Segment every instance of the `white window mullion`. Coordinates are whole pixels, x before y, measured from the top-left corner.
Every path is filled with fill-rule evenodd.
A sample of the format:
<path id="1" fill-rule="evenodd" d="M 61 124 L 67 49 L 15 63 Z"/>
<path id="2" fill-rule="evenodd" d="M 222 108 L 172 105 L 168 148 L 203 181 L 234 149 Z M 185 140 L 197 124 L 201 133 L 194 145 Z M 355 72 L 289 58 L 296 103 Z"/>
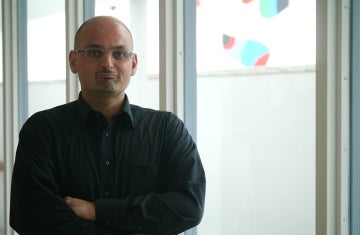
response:
<path id="1" fill-rule="evenodd" d="M 177 1 L 159 0 L 159 25 L 160 61 L 159 76 L 160 84 L 159 82 L 160 90 L 160 109 L 174 112 L 183 120 L 184 101 L 183 103 L 183 92 L 184 80 L 183 76 L 184 72 L 183 49 L 183 1 Z"/>
<path id="2" fill-rule="evenodd" d="M 79 0 L 75 1 L 71 0 L 65 0 L 66 22 L 66 45 L 67 55 L 70 50 L 74 48 L 74 40 L 75 34 L 78 28 L 83 23 L 84 19 L 83 4 L 83 0 Z M 78 94 L 80 90 L 80 85 L 77 76 L 71 72 L 69 62 L 67 58 L 66 59 L 66 101 L 68 102 L 76 100 L 78 98 Z"/>
<path id="3" fill-rule="evenodd" d="M 350 184 L 349 178 L 350 174 L 350 108 L 350 9 L 349 0 L 341 0 L 341 25 L 340 52 L 341 67 L 340 76 L 341 81 L 340 86 L 341 91 L 340 96 L 340 124 L 341 132 L 339 143 L 340 147 L 339 172 L 339 189 L 338 191 L 340 208 L 338 222 L 339 223 L 340 235 L 346 235 L 350 234 L 349 225 L 349 206 Z"/>
<path id="4" fill-rule="evenodd" d="M 317 48 L 316 52 L 317 56 L 316 63 L 316 235 L 346 235 L 349 233 L 348 224 L 348 207 L 349 183 L 348 179 L 349 171 L 349 78 L 349 8 L 347 0 L 338 1 L 334 0 L 325 1 L 317 0 Z"/>
<path id="5" fill-rule="evenodd" d="M 184 50 L 184 0 L 177 1 L 159 0 L 159 46 L 160 62 L 159 75 L 160 109 L 173 112 L 180 118 L 184 120 Z M 184 235 L 195 235 L 198 233 L 195 227 L 181 234 Z"/>
<path id="6" fill-rule="evenodd" d="M 16 147 L 18 140 L 18 75 L 18 67 L 17 26 L 17 1 L 2 1 L 2 18 L 3 30 L 2 34 L 3 40 L 3 109 L 4 120 L 3 122 L 4 128 L 3 139 L 4 153 L 3 151 L 5 169 L 4 170 L 4 234 L 11 235 L 16 233 L 10 228 L 9 221 L 10 193 L 12 172 Z"/>
<path id="7" fill-rule="evenodd" d="M 350 209 L 349 223 L 351 234 L 360 234 L 360 213 L 360 67 L 358 66 L 360 63 L 360 16 L 357 12 L 360 12 L 360 1 L 351 1 L 351 18 L 351 77 L 350 81 L 351 95 L 351 134 L 350 141 L 351 151 L 350 179 L 351 187 L 350 192 L 351 194 L 349 203 Z"/>

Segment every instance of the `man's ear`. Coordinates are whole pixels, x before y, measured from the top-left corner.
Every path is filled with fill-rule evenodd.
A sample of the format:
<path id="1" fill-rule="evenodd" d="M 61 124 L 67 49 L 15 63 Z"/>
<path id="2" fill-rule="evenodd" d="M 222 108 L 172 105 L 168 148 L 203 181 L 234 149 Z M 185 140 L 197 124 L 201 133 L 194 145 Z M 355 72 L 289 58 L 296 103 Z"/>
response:
<path id="1" fill-rule="evenodd" d="M 69 60 L 70 68 L 72 72 L 72 73 L 76 74 L 78 72 L 76 66 L 76 52 L 73 50 L 71 50 L 69 54 Z"/>
<path id="2" fill-rule="evenodd" d="M 137 68 L 138 61 L 137 58 L 137 54 L 135 54 L 137 53 L 133 54 L 132 59 L 132 69 L 131 76 L 134 76 L 136 72 Z"/>

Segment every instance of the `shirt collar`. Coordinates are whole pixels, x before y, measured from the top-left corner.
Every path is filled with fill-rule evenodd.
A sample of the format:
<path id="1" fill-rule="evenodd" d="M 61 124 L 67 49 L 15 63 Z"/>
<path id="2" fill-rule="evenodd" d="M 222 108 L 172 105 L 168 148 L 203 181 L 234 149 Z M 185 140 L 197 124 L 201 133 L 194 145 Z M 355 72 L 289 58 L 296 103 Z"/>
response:
<path id="1" fill-rule="evenodd" d="M 98 115 L 99 113 L 90 107 L 90 105 L 86 103 L 82 96 L 81 92 L 80 92 L 78 97 L 77 104 L 77 115 L 79 123 L 86 123 L 89 119 L 90 121 L 90 117 L 94 115 Z M 132 128 L 132 130 L 135 126 L 133 115 L 131 110 L 131 106 L 128 98 L 126 94 L 125 97 L 123 105 L 120 111 L 116 114 L 115 114 L 113 118 L 117 120 L 121 120 L 121 124 L 122 123 L 127 126 Z"/>
<path id="2" fill-rule="evenodd" d="M 126 94 L 125 95 L 124 102 L 122 108 L 119 113 L 114 116 L 119 116 L 119 119 L 120 117 L 122 121 L 125 121 L 126 119 L 126 124 L 133 129 L 135 126 L 134 120 L 132 112 L 130 103 L 128 98 Z"/>

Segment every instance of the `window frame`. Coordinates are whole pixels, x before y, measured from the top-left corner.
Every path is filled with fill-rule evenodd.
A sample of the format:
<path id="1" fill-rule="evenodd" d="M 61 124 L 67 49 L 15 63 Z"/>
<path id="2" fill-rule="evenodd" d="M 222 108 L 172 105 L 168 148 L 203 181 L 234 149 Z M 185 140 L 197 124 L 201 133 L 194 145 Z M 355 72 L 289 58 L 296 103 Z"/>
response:
<path id="1" fill-rule="evenodd" d="M 345 0 L 338 1 L 334 0 L 325 1 L 317 0 L 316 5 L 316 41 L 316 148 L 316 234 L 334 234 L 347 235 L 349 231 L 349 132 L 349 37 L 350 32 L 349 25 L 349 1 Z"/>
<path id="2" fill-rule="evenodd" d="M 351 72 L 351 91 L 350 104 L 351 102 L 350 120 L 351 118 L 350 125 L 351 130 L 350 137 L 350 143 L 351 147 L 350 156 L 350 211 L 350 235 L 360 234 L 360 225 L 358 222 L 360 219 L 360 143 L 360 73 L 359 65 L 360 61 L 360 31 L 359 27 L 360 21 L 360 5 L 359 1 L 351 1 Z"/>

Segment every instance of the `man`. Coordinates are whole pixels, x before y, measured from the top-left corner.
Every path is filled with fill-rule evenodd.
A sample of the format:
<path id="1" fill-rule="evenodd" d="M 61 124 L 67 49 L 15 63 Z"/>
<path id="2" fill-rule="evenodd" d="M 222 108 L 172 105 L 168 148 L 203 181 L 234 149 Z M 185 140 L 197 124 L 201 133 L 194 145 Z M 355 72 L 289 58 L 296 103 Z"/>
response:
<path id="1" fill-rule="evenodd" d="M 152 234 L 156 235 L 180 233 L 200 223 L 203 214 L 205 193 L 205 175 L 196 146 L 181 121 L 171 113 L 146 109 L 130 104 L 125 92 L 131 77 L 135 74 L 138 61 L 133 49 L 131 33 L 123 23 L 113 17 L 101 16 L 86 21 L 78 30 L 75 37 L 75 49 L 69 53 L 71 71 L 78 75 L 81 85 L 81 91 L 77 101 L 34 114 L 23 126 L 20 134 L 13 173 L 10 212 L 10 225 L 20 234 L 85 234 Z"/>

